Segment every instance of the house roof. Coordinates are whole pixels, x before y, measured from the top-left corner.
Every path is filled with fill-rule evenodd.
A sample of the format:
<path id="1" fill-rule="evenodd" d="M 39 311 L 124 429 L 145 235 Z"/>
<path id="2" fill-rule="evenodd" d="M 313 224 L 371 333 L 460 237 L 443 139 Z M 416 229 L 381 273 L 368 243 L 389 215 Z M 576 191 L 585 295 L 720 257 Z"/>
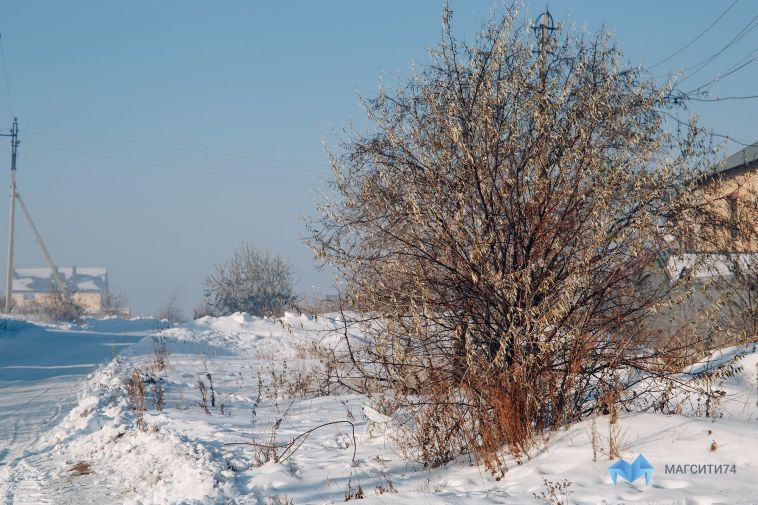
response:
<path id="1" fill-rule="evenodd" d="M 74 292 L 103 292 L 107 287 L 107 269 L 98 267 L 93 268 L 65 267 L 59 267 L 58 271 L 65 285 Z M 16 268 L 13 272 L 12 288 L 14 292 L 36 293 L 53 291 L 57 288 L 50 268 Z"/>
<path id="2" fill-rule="evenodd" d="M 758 168 L 758 141 L 733 154 L 720 162 L 716 167 L 716 175 L 731 177 Z"/>
<path id="3" fill-rule="evenodd" d="M 716 253 L 686 253 L 679 255 L 672 255 L 667 258 L 665 267 L 670 279 L 678 279 L 681 275 L 694 269 L 694 279 L 701 280 L 720 278 L 729 278 L 733 276 L 735 269 L 745 272 L 751 270 L 758 262 L 758 253 L 738 253 L 731 255 Z"/>

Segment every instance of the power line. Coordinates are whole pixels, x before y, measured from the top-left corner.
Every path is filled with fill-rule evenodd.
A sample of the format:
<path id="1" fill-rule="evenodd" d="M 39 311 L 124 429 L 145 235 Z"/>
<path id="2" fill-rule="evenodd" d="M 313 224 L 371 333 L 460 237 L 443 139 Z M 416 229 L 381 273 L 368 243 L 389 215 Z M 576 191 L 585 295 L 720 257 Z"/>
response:
<path id="1" fill-rule="evenodd" d="M 726 73 L 720 76 L 719 76 L 717 80 L 720 80 L 725 78 L 742 69 L 754 61 L 757 58 L 753 58 L 748 61 L 734 68 L 730 68 Z"/>
<path id="2" fill-rule="evenodd" d="M 732 100 L 741 100 L 754 99 L 758 98 L 758 95 L 749 95 L 745 96 L 734 96 L 718 97 L 706 98 L 690 97 L 687 99 L 693 101 L 706 102 L 714 102 Z"/>
<path id="3" fill-rule="evenodd" d="M 714 76 L 712 79 L 689 91 L 685 92 L 680 92 L 678 95 L 674 94 L 676 100 L 682 101 L 686 100 L 707 101 L 739 100 L 752 98 L 752 96 L 746 96 L 742 97 L 738 96 L 717 98 L 707 98 L 709 91 L 701 91 L 713 85 L 717 82 L 719 82 L 743 69 L 758 59 L 757 57 L 750 57 L 758 51 L 758 46 L 756 46 L 736 62 L 725 70 L 723 74 Z"/>
<path id="4" fill-rule="evenodd" d="M 693 69 L 709 63 L 728 49 L 751 31 L 756 27 L 755 21 L 758 19 L 758 15 L 755 15 L 733 38 L 714 54 L 704 59 L 699 62 L 682 69 L 685 71 Z"/>
<path id="5" fill-rule="evenodd" d="M 710 80 L 686 93 L 687 95 L 691 95 L 700 92 L 702 89 L 712 85 L 732 75 L 746 67 L 758 59 L 754 57 L 747 61 L 744 61 L 758 51 L 758 47 L 756 47 L 734 64 L 732 66 L 728 67 L 724 74 L 715 76 Z"/>
<path id="6" fill-rule="evenodd" d="M 745 142 L 737 139 L 730 135 L 715 132 L 715 131 L 704 128 L 695 127 L 695 130 L 704 133 L 713 137 L 721 138 L 744 147 L 749 147 L 755 145 L 755 142 Z M 689 122 L 683 121 L 673 114 L 664 110 L 658 110 L 658 112 L 668 117 L 680 125 L 688 128 L 692 128 L 692 126 Z"/>
<path id="7" fill-rule="evenodd" d="M 212 170 L 166 164 L 127 158 L 91 152 L 32 141 L 26 141 L 27 144 L 31 144 L 46 148 L 69 152 L 85 156 L 112 160 L 132 165 L 163 168 L 184 172 L 192 172 L 204 174 L 260 181 L 287 184 L 294 184 L 312 186 L 313 184 L 297 179 L 283 179 L 254 175 Z"/>
<path id="8" fill-rule="evenodd" d="M 168 156 L 173 156 L 191 159 L 201 160 L 253 168 L 270 167 L 272 163 L 283 163 L 288 162 L 285 160 L 267 159 L 257 158 L 264 161 L 248 162 L 236 160 L 226 160 L 221 157 L 225 156 L 219 152 L 219 156 L 204 156 L 179 152 L 172 150 L 165 150 L 140 146 L 140 150 Z M 79 138 L 71 136 L 31 129 L 31 133 L 56 138 L 63 140 L 89 144 L 133 150 L 136 144 L 129 145 L 121 143 L 105 142 L 97 140 Z M 277 170 L 282 170 L 298 172 L 308 174 L 313 174 L 314 170 L 289 166 L 276 166 Z M 323 168 L 324 164 L 311 163 L 312 167 L 318 167 Z"/>
<path id="9" fill-rule="evenodd" d="M 756 22 L 758 15 L 756 15 L 750 20 L 746 26 L 725 45 L 715 53 L 695 64 L 684 68 L 682 72 L 693 71 L 678 81 L 678 85 L 689 79 L 701 71 L 718 57 L 758 26 Z"/>
<path id="10" fill-rule="evenodd" d="M 276 163 L 313 166 L 323 166 L 320 164 L 312 161 L 259 157 L 243 154 L 237 154 L 225 152 L 211 151 L 171 145 L 144 140 L 132 139 L 103 134 L 98 132 L 74 131 L 74 133 L 81 133 L 80 138 L 85 137 L 97 137 L 112 140 L 118 143 L 124 144 L 131 148 L 135 145 L 141 146 L 150 146 L 153 148 L 177 152 L 182 152 L 195 153 L 217 157 L 242 159 L 269 163 L 273 162 Z M 28 119 L 22 119 L 28 131 L 50 136 L 65 137 L 59 134 L 36 129 Z M 53 123 L 45 121 L 34 121 L 44 123 L 57 128 L 60 126 Z M 87 142 L 94 143 L 101 143 L 103 142 L 88 139 Z M 66 131 L 73 131 L 66 125 Z M 67 136 L 66 138 L 69 140 L 73 137 Z M 79 141 L 83 140 L 75 139 Z"/>
<path id="11" fill-rule="evenodd" d="M 739 60 L 733 65 L 726 70 L 726 76 L 738 69 L 744 67 L 747 63 L 743 64 L 743 62 L 749 58 L 758 51 L 758 46 L 756 46 L 748 53 Z M 755 58 L 752 58 L 749 63 L 755 60 Z"/>
<path id="12" fill-rule="evenodd" d="M 737 4 L 739 0 L 734 0 L 734 2 L 724 11 L 707 27 L 694 38 L 684 46 L 674 53 L 653 65 L 647 68 L 650 70 L 657 67 L 666 62 L 669 61 L 676 56 L 680 54 L 696 42 L 712 28 Z"/>

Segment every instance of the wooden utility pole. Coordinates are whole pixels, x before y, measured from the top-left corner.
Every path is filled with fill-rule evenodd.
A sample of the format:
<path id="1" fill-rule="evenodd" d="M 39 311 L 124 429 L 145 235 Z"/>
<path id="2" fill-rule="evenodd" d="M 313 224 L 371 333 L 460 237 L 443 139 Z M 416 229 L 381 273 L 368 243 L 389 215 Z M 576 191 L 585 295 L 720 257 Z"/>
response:
<path id="1" fill-rule="evenodd" d="M 65 294 L 66 292 L 65 286 L 55 265 L 21 197 L 17 191 L 16 174 L 16 163 L 18 146 L 20 142 L 18 138 L 18 121 L 15 117 L 10 133 L 0 135 L 3 136 L 11 137 L 12 154 L 11 165 L 11 182 L 9 226 L 6 289 L 5 305 L 4 309 L 6 313 L 10 313 L 12 306 L 13 258 L 14 246 L 15 210 L 16 200 L 18 202 L 33 231 L 37 242 L 41 249 L 58 289 Z"/>
<path id="2" fill-rule="evenodd" d="M 1 136 L 11 137 L 12 156 L 11 159 L 11 176 L 10 199 L 9 227 L 8 244 L 6 282 L 5 312 L 9 313 L 11 309 L 12 295 L 13 267 L 13 248 L 15 217 L 16 181 L 16 163 L 18 146 L 20 142 L 18 138 L 18 121 L 15 117 L 13 123 L 10 133 L 0 135 Z"/>
<path id="3" fill-rule="evenodd" d="M 20 207 L 24 214 L 35 236 L 35 238 L 42 251 L 46 261 L 50 269 L 57 286 L 61 293 L 66 294 L 66 289 L 59 272 L 51 257 L 45 244 L 36 226 L 33 221 L 29 212 L 20 194 L 16 193 L 15 198 L 18 202 Z"/>

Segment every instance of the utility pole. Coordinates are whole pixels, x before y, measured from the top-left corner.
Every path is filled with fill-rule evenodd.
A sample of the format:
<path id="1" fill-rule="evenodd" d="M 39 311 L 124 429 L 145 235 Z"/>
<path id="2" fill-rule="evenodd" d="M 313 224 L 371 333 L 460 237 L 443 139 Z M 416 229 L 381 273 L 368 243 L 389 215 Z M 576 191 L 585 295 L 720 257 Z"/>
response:
<path id="1" fill-rule="evenodd" d="M 11 311 L 13 271 L 13 246 L 15 218 L 16 180 L 16 163 L 18 146 L 20 142 L 18 138 L 18 121 L 15 117 L 13 123 L 10 133 L 0 135 L 1 136 L 11 137 L 12 156 L 11 161 L 11 176 L 10 199 L 9 227 L 7 265 L 7 276 L 5 305 L 4 309 L 7 314 Z"/>
<path id="2" fill-rule="evenodd" d="M 541 128 L 541 118 L 548 106 L 548 97 L 546 91 L 548 68 L 548 57 L 552 35 L 556 28 L 553 18 L 546 5 L 546 11 L 539 15 L 535 21 L 533 29 L 538 40 L 538 50 L 533 52 L 538 53 L 538 65 L 539 81 L 536 94 L 539 100 L 538 104 L 537 125 L 538 129 Z M 539 173 L 543 179 L 549 172 L 547 166 L 542 166 Z"/>
<path id="3" fill-rule="evenodd" d="M 537 23 L 533 28 L 538 39 L 539 49 L 539 64 L 540 80 L 544 90 L 547 76 L 547 56 L 549 52 L 549 45 L 552 34 L 556 29 L 554 19 L 546 6 L 546 11 L 538 16 Z"/>
<path id="4" fill-rule="evenodd" d="M 59 272 L 51 257 L 37 228 L 33 221 L 29 212 L 20 194 L 16 192 L 15 198 L 18 202 L 20 207 L 24 214 L 35 236 L 36 240 L 42 251 L 46 261 L 50 269 L 57 286 L 60 292 L 65 295 L 66 293 L 66 289 Z"/>
<path id="5" fill-rule="evenodd" d="M 66 289 L 59 272 L 50 255 L 39 232 L 36 227 L 26 206 L 17 191 L 16 174 L 16 163 L 18 146 L 20 142 L 18 138 L 18 122 L 15 117 L 10 133 L 0 135 L 1 136 L 11 137 L 12 154 L 11 167 L 11 183 L 9 228 L 6 287 L 5 312 L 9 314 L 11 310 L 13 271 L 13 263 L 15 215 L 15 204 L 17 200 L 35 236 L 37 242 L 40 247 L 57 286 L 61 293 L 66 293 Z"/>

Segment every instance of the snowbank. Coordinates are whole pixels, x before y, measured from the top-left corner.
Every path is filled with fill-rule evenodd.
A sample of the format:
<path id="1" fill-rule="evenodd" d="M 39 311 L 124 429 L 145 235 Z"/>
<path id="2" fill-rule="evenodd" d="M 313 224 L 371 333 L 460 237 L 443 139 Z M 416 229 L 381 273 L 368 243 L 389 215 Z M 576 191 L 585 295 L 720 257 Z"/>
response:
<path id="1" fill-rule="evenodd" d="M 364 413 L 365 399 L 350 394 L 333 394 L 321 389 L 312 370 L 318 363 L 309 352 L 310 344 L 328 336 L 328 331 L 340 327 L 338 315 L 316 319 L 288 313 L 281 321 L 252 317 L 243 313 L 221 318 L 204 318 L 143 339 L 89 377 L 74 409 L 36 444 L 33 454 L 50 455 L 40 481 L 60 494 L 86 491 L 89 498 L 102 496 L 119 503 L 310 503 L 334 503 L 363 494 L 365 503 L 546 503 L 551 492 L 573 504 L 620 503 L 754 503 L 758 492 L 758 406 L 758 356 L 751 347 L 725 350 L 710 362 L 747 351 L 740 371 L 717 386 L 725 391 L 716 419 L 659 414 L 624 414 L 613 428 L 606 417 L 589 419 L 553 434 L 520 462 L 509 458 L 507 475 L 498 481 L 464 457 L 438 469 L 426 469 L 402 457 L 395 440 L 399 432 L 392 422 L 370 429 Z M 609 473 L 608 439 L 615 429 L 623 459 L 631 463 L 641 453 L 653 466 L 652 482 L 619 480 L 614 486 Z M 138 414 L 129 398 L 128 385 L 136 369 L 144 388 L 144 429 L 137 429 Z M 282 454 L 286 443 L 316 427 L 291 456 L 279 461 L 271 452 Z M 166 344 L 168 369 L 157 367 L 155 348 Z M 6 496 L 13 496 L 13 476 L 0 470 L 0 483 L 5 482 Z M 28 472 L 44 467 L 30 459 Z"/>

